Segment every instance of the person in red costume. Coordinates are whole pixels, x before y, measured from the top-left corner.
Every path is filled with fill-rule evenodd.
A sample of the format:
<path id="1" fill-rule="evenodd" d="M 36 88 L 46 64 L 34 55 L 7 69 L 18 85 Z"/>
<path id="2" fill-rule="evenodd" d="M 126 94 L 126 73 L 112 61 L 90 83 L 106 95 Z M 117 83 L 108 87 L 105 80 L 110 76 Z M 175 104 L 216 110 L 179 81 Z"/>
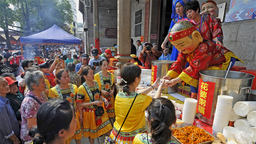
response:
<path id="1" fill-rule="evenodd" d="M 201 12 L 200 14 L 202 15 L 208 13 L 215 17 L 219 20 L 217 21 L 221 20 L 217 18 L 218 16 L 218 8 L 216 2 L 213 0 L 206 0 L 201 6 Z"/>
<path id="2" fill-rule="evenodd" d="M 174 62 L 164 79 L 170 80 L 165 82 L 168 86 L 172 86 L 178 83 L 183 81 L 191 86 L 191 97 L 197 99 L 197 89 L 199 82 L 199 71 L 206 70 L 226 70 L 231 60 L 232 62 L 231 68 L 233 66 L 236 60 L 241 60 L 231 51 L 224 47 L 209 40 L 203 40 L 203 38 L 197 29 L 197 28 L 192 22 L 188 21 L 181 21 L 176 23 L 169 34 L 169 40 L 180 52 L 176 62 Z M 189 67 L 185 68 L 186 62 L 189 62 Z"/>
<path id="3" fill-rule="evenodd" d="M 50 67 L 49 61 L 48 61 L 44 63 L 40 65 L 39 64 L 40 69 L 44 74 L 45 76 L 48 80 L 52 88 L 53 87 L 56 85 L 55 81 L 55 77 L 53 73 L 50 73 L 49 69 Z"/>
<path id="4" fill-rule="evenodd" d="M 210 40 L 217 44 L 224 45 L 222 44 L 223 40 L 223 32 L 221 27 L 221 23 L 218 20 L 214 15 L 210 15 L 213 14 L 208 12 L 209 13 L 204 13 L 200 15 L 200 6 L 198 1 L 189 1 L 185 3 L 184 10 L 186 12 L 187 16 L 189 19 L 194 21 L 197 27 L 197 29 L 200 33 L 204 40 Z M 208 4 L 207 2 L 206 4 Z"/>

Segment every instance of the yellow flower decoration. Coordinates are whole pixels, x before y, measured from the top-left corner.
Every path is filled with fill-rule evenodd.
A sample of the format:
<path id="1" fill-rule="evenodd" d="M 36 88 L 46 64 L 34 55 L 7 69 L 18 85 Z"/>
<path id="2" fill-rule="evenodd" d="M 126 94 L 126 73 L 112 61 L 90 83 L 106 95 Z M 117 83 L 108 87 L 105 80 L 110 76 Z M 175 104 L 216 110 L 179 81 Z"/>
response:
<path id="1" fill-rule="evenodd" d="M 95 97 L 95 100 L 99 99 L 99 93 L 96 93 L 94 97 Z"/>
<path id="2" fill-rule="evenodd" d="M 105 85 L 105 90 L 106 90 L 110 89 L 110 85 L 111 84 L 107 83 Z"/>
<path id="3" fill-rule="evenodd" d="M 76 96 L 72 93 L 69 95 L 72 97 Z"/>

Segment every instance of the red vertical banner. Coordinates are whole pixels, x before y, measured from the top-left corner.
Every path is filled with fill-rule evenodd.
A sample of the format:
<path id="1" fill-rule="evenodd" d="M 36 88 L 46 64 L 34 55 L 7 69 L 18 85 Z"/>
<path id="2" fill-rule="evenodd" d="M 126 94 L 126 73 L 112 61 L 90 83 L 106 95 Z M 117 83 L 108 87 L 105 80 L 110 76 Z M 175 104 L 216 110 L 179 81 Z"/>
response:
<path id="1" fill-rule="evenodd" d="M 146 0 L 145 3 L 145 20 L 144 25 L 145 23 L 144 28 L 144 42 L 148 42 L 149 32 L 149 22 L 150 8 L 150 0 Z"/>
<path id="2" fill-rule="evenodd" d="M 205 82 L 201 79 L 200 78 L 199 83 L 198 95 L 197 112 L 199 113 L 206 118 L 210 119 L 211 115 L 212 105 L 214 94 L 215 87 L 215 83 L 213 82 Z"/>
<path id="3" fill-rule="evenodd" d="M 140 36 L 140 41 L 143 42 L 144 42 L 144 36 Z"/>
<path id="4" fill-rule="evenodd" d="M 95 40 L 95 48 L 97 48 L 99 52 L 99 56 L 101 54 L 100 45 L 100 41 L 97 37 Z"/>
<path id="5" fill-rule="evenodd" d="M 151 85 L 155 82 L 157 75 L 157 66 L 155 65 L 153 66 L 152 66 L 151 70 L 152 68 L 151 77 Z"/>

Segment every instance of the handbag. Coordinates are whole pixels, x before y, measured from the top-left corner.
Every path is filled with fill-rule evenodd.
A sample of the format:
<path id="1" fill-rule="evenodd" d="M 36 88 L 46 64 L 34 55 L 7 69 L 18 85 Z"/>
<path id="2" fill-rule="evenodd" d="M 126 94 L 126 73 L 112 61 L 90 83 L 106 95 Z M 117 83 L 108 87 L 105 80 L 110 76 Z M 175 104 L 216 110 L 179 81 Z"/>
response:
<path id="1" fill-rule="evenodd" d="M 96 107 L 95 112 L 95 116 L 102 116 L 104 114 L 104 110 L 102 106 L 93 106 Z"/>
<path id="2" fill-rule="evenodd" d="M 95 116 L 102 116 L 104 113 L 104 108 L 102 106 L 98 106 L 94 105 L 93 106 L 95 109 Z M 89 96 L 90 99 L 93 103 L 94 99 L 93 95 L 92 98 L 93 96 L 93 100 L 90 95 L 91 95 L 93 94 L 89 93 L 87 89 L 88 89 L 88 87 L 84 82 L 83 85 L 86 91 Z"/>
<path id="3" fill-rule="evenodd" d="M 124 120 L 116 136 L 114 140 L 108 136 L 106 136 L 104 140 L 104 144 L 115 144 L 116 139 L 118 136 L 125 122 L 132 107 L 138 95 L 137 93 L 130 107 Z"/>

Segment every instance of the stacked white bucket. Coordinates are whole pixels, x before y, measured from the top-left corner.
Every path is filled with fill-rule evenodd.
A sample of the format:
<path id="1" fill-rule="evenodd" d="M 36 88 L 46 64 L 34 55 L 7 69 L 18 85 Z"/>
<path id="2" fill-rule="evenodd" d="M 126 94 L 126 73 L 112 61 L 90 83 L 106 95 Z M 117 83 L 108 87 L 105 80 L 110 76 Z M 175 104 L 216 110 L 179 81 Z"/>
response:
<path id="1" fill-rule="evenodd" d="M 196 109 L 197 104 L 197 100 L 190 98 L 186 98 L 184 102 L 184 105 L 182 115 L 182 120 L 183 120 L 185 125 L 192 125 L 194 121 Z"/>
<path id="2" fill-rule="evenodd" d="M 256 142 L 256 101 L 238 101 L 234 106 L 234 111 L 239 117 L 240 115 L 240 119 L 236 120 L 234 124 L 234 127 L 239 130 L 247 132 L 250 136 L 252 141 L 255 142 Z M 246 117 L 247 115 L 247 119 Z"/>
<path id="3" fill-rule="evenodd" d="M 213 125 L 213 134 L 216 135 L 217 135 L 218 132 L 223 132 L 223 128 L 228 125 L 229 121 L 229 116 L 232 109 L 233 97 L 229 96 L 221 95 L 219 95 L 217 100 L 217 104 L 214 118 Z"/>

